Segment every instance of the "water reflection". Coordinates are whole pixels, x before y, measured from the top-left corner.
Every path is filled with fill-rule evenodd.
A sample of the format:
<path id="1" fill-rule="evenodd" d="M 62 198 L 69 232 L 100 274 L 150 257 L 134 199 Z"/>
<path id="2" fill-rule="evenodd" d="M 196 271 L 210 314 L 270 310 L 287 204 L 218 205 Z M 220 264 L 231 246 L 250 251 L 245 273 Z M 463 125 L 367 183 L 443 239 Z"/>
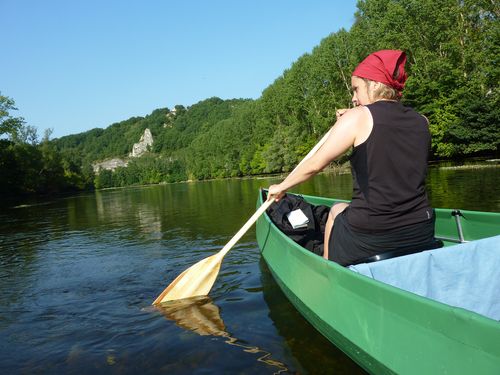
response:
<path id="1" fill-rule="evenodd" d="M 496 167 L 484 168 L 457 169 L 449 168 L 433 167 L 429 169 L 429 175 L 427 179 L 428 193 L 433 206 L 445 208 L 457 208 L 471 210 L 496 212 L 500 211 L 500 197 L 498 193 L 498 187 L 500 184 L 500 168 Z"/>
<path id="2" fill-rule="evenodd" d="M 283 338 L 285 344 L 299 364 L 299 373 L 330 374 L 328 373 L 365 374 L 367 373 L 339 349 L 333 345 L 310 324 L 295 308 L 283 293 L 275 281 L 271 273 L 264 260 L 261 258 L 259 266 L 263 290 L 263 297 L 269 309 L 269 316 L 272 320 L 278 332 Z M 318 288 L 323 287 L 318 284 Z"/>
<path id="3" fill-rule="evenodd" d="M 218 336 L 227 336 L 225 325 L 220 316 L 220 310 L 212 301 L 210 297 L 206 296 L 202 296 L 179 300 L 166 302 L 156 306 L 156 307 L 166 318 L 175 322 L 180 327 L 194 332 L 203 336 L 209 335 Z"/>
<path id="4" fill-rule="evenodd" d="M 136 221 L 133 230 L 139 235 L 153 239 L 168 239 L 181 236 L 185 238 L 204 237 L 208 234 L 218 233 L 221 237 L 221 242 L 238 229 L 238 225 L 243 224 L 245 217 L 250 216 L 255 206 L 255 193 L 259 187 L 269 184 L 258 180 L 228 180 L 175 184 L 103 191 L 96 191 L 94 201 L 87 199 L 84 203 L 76 200 L 68 205 L 68 217 L 71 228 L 77 228 L 90 225 L 99 233 L 101 229 L 118 228 L 123 226 L 125 222 Z M 175 233 L 170 232 L 175 229 Z"/>
<path id="5" fill-rule="evenodd" d="M 165 316 L 142 311 L 179 272 L 220 249 L 254 212 L 257 190 L 281 179 L 277 176 L 261 179 L 239 179 L 116 189 L 47 200 L 18 201 L 10 205 L 0 199 L 0 322 L 0 365 L 4 373 L 173 373 L 177 374 L 208 373 L 262 373 L 267 370 L 306 373 L 329 373 L 337 370 L 352 373 L 360 371 L 353 363 L 306 322 L 280 291 L 260 257 L 252 228 L 227 255 L 211 295 L 214 300 L 199 300 L 190 308 L 177 305 L 164 310 Z M 485 170 L 447 170 L 431 169 L 429 177 L 430 194 L 434 206 L 455 207 L 500 212 L 500 198 L 497 192 L 500 181 L 499 169 Z M 351 176 L 322 174 L 295 190 L 305 194 L 349 198 L 351 193 Z"/>
<path id="6" fill-rule="evenodd" d="M 470 168 L 444 168 L 440 165 L 433 165 L 429 168 L 426 182 L 428 195 L 432 206 L 436 208 L 457 208 L 469 210 L 496 212 L 500 211 L 500 196 L 497 191 L 500 184 L 500 166 Z M 292 190 L 300 193 L 342 199 L 350 199 L 352 192 L 352 178 L 350 174 L 340 175 L 325 173 L 319 175 Z"/>
<path id="7" fill-rule="evenodd" d="M 234 337 L 227 331 L 224 323 L 221 317 L 219 307 L 215 305 L 211 298 L 206 295 L 201 297 L 195 297 L 181 300 L 165 302 L 155 307 L 168 319 L 175 322 L 175 324 L 182 328 L 196 333 L 202 336 L 215 336 L 224 338 L 226 344 L 239 347 L 245 352 L 259 355 L 257 361 L 262 362 L 278 369 L 272 374 L 279 374 L 288 370 L 285 364 L 271 358 L 271 353 L 257 347 L 249 345 Z"/>

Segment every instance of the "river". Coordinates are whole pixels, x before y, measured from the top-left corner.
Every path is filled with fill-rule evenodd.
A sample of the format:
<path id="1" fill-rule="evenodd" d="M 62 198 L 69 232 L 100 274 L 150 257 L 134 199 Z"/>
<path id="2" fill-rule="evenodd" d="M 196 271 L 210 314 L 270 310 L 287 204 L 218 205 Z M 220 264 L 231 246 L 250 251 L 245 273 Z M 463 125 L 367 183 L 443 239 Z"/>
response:
<path id="1" fill-rule="evenodd" d="M 176 303 L 162 309 L 149 306 L 155 297 L 184 269 L 219 250 L 254 212 L 258 189 L 279 181 L 276 177 L 257 179 L 236 179 L 127 188 L 84 193 L 72 196 L 1 204 L 0 221 L 0 373 L 131 374 L 183 374 L 364 373 L 357 365 L 314 330 L 297 312 L 280 291 L 260 256 L 252 228 L 228 254 L 209 297 L 197 299 L 188 305 Z M 500 212 L 500 168 L 440 169 L 435 167 L 430 169 L 428 181 L 429 195 L 433 206 Z M 349 199 L 352 186 L 350 175 L 321 174 L 294 191 L 302 193 Z"/>

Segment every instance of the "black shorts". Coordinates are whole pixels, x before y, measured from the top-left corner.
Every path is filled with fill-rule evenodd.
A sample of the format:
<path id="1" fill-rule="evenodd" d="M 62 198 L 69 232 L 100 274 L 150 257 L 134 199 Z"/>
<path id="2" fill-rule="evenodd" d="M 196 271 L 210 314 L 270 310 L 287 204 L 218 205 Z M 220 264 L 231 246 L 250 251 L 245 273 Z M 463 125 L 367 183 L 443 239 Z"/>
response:
<path id="1" fill-rule="evenodd" d="M 336 216 L 329 242 L 329 259 L 342 265 L 347 266 L 365 258 L 386 252 L 405 248 L 418 247 L 434 241 L 434 232 L 435 216 L 428 220 L 419 223 L 413 224 L 379 233 L 367 233 L 354 230 L 348 223 L 346 213 L 349 207 Z"/>

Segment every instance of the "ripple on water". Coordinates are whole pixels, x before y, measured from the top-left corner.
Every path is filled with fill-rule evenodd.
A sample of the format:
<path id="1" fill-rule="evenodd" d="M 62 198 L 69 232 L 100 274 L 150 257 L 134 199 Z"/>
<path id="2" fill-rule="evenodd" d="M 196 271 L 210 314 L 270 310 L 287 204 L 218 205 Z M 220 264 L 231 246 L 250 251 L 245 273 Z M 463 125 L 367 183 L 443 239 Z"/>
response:
<path id="1" fill-rule="evenodd" d="M 276 328 L 265 300 L 259 265 L 260 256 L 253 230 L 248 232 L 225 257 L 218 277 L 210 294 L 212 300 L 206 309 L 216 312 L 215 316 L 204 316 L 212 324 L 219 324 L 219 331 L 203 335 L 200 330 L 167 316 L 150 306 L 155 297 L 181 272 L 198 261 L 221 250 L 240 227 L 241 211 L 253 211 L 254 199 L 245 207 L 240 203 L 225 207 L 231 225 L 221 225 L 220 220 L 213 220 L 214 207 L 222 206 L 213 200 L 221 193 L 210 184 L 202 184 L 199 191 L 183 184 L 181 192 L 195 195 L 170 197 L 172 186 L 104 192 L 61 200 L 39 207 L 21 208 L 0 213 L 0 336 L 0 362 L 5 373 L 147 374 L 166 373 L 184 374 L 209 373 L 247 373 L 270 374 L 280 371 L 284 365 L 292 372 L 300 369 Z"/>

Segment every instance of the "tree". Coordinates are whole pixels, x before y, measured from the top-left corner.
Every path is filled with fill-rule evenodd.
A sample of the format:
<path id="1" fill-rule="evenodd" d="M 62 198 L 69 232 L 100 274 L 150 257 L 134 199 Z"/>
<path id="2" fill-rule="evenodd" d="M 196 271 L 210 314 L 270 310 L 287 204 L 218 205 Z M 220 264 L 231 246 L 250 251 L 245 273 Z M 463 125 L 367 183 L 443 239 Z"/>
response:
<path id="1" fill-rule="evenodd" d="M 22 125 L 18 127 L 16 133 L 15 131 L 11 138 L 15 143 L 26 143 L 34 146 L 39 143 L 38 131 L 36 127 L 29 125 Z"/>
<path id="2" fill-rule="evenodd" d="M 336 109 L 348 106 L 350 99 L 350 76 L 355 66 L 371 52 L 381 49 L 403 49 L 408 55 L 407 69 L 409 76 L 403 95 L 403 103 L 413 107 L 429 118 L 434 158 L 453 158 L 497 154 L 500 141 L 500 92 L 498 86 L 500 71 L 497 62 L 500 51 L 500 28 L 498 3 L 489 0 L 359 0 L 353 27 L 348 31 L 342 29 L 325 37 L 311 52 L 303 55 L 270 84 L 257 100 L 208 98 L 188 107 L 177 105 L 172 111 L 161 107 L 145 117 L 134 117 L 111 125 L 105 129 L 96 129 L 50 141 L 55 151 L 42 142 L 32 149 L 26 146 L 37 144 L 36 128 L 23 125 L 23 119 L 9 116 L 15 108 L 12 99 L 1 97 L 2 134 L 7 134 L 11 142 L 0 142 L 0 170 L 17 170 L 12 176 L 22 180 L 17 171 L 27 171 L 27 181 L 35 178 L 31 166 L 38 166 L 62 186 L 90 186 L 95 179 L 95 186 L 102 187 L 236 176 L 291 171 L 334 122 Z M 150 154 L 137 159 L 130 159 L 127 168 L 119 168 L 115 172 L 103 171 L 96 177 L 92 171 L 92 163 L 113 157 L 126 157 L 146 128 L 151 130 L 154 141 Z M 12 155 L 34 158 L 37 151 L 39 159 L 30 164 Z M 64 180 L 58 180 L 53 176 L 60 176 L 59 163 L 64 171 Z M 32 190 L 32 185 L 24 183 L 19 185 Z"/>
<path id="3" fill-rule="evenodd" d="M 21 117 L 13 117 L 9 112 L 17 110 L 14 100 L 6 96 L 1 95 L 0 91 L 0 136 L 6 134 L 11 137 L 15 136 L 20 127 L 25 123 L 24 119 Z"/>

